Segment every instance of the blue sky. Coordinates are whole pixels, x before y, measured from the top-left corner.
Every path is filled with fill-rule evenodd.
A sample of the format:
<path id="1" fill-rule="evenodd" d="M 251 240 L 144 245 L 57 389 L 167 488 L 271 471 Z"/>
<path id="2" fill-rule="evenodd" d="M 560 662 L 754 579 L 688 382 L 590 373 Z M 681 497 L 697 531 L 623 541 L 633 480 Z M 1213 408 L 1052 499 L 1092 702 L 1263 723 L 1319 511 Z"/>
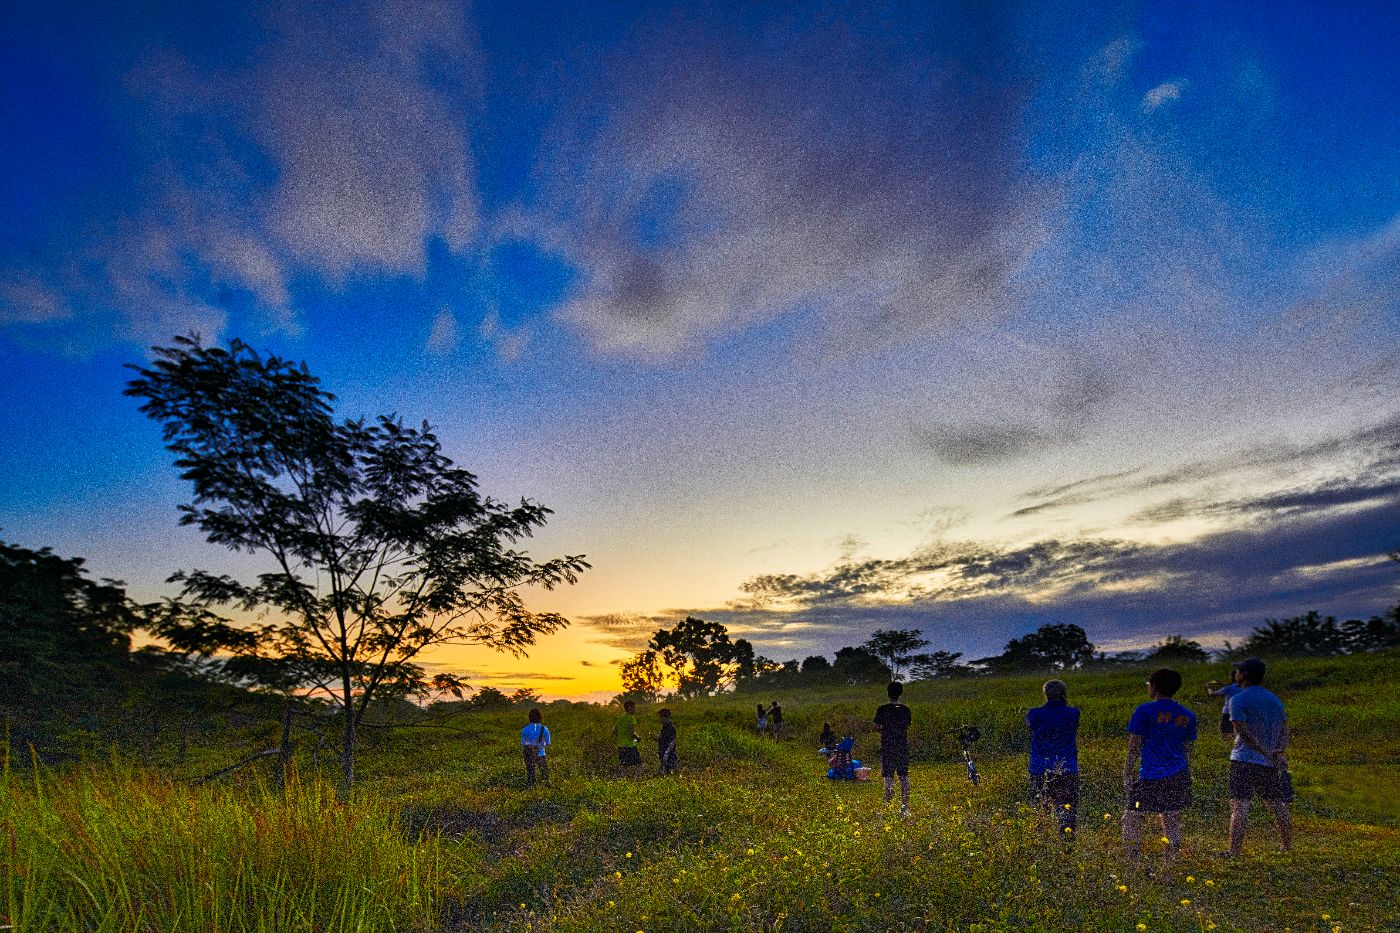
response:
<path id="1" fill-rule="evenodd" d="M 0 18 L 0 409 L 0 526 L 6 539 L 87 557 L 94 571 L 153 593 L 178 566 L 241 566 L 174 526 L 183 491 L 154 430 L 119 391 L 148 346 L 192 330 L 305 359 L 353 416 L 390 411 L 430 421 L 493 495 L 535 497 L 557 510 L 538 552 L 586 552 L 596 567 L 576 588 L 538 598 L 578 624 L 523 667 L 492 657 L 440 658 L 498 680 L 550 672 L 562 694 L 602 690 L 613 661 L 654 627 L 685 611 L 721 618 L 779 659 L 861 641 L 873 627 L 920 626 L 943 647 L 980 654 L 1042 621 L 1080 621 L 1102 645 L 1130 647 L 1178 630 L 1217 643 L 1268 617 L 1316 608 L 1347 617 L 1394 603 L 1400 408 L 1395 401 L 1400 271 L 1399 14 L 1383 4 L 1136 5 L 1063 12 L 1037 4 L 462 4 L 378 0 L 340 4 L 8 6 Z"/>

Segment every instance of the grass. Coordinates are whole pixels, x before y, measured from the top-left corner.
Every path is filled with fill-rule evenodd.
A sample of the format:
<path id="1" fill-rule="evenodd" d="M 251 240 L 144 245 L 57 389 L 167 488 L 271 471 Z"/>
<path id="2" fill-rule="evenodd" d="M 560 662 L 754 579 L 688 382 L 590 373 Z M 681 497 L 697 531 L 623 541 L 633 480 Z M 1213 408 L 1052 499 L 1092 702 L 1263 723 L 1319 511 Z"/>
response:
<path id="1" fill-rule="evenodd" d="M 1389 691 L 1400 665 L 1393 655 L 1279 664 L 1270 685 L 1287 701 L 1293 726 L 1298 842 L 1292 855 L 1277 853 L 1271 825 L 1254 825 L 1241 861 L 1212 856 L 1224 843 L 1226 746 L 1212 731 L 1218 706 L 1200 688 L 1220 668 L 1189 668 L 1182 698 L 1201 716 L 1193 806 L 1185 815 L 1185 852 L 1174 876 L 1128 873 L 1118 846 L 1124 722 L 1144 697 L 1140 671 L 1073 673 L 1070 699 L 1082 709 L 1080 831 L 1071 846 L 1056 837 L 1047 817 L 1026 808 L 1024 708 L 1036 702 L 1040 677 L 1010 677 L 912 685 L 906 696 L 915 713 L 913 818 L 902 819 L 882 802 L 879 785 L 826 782 L 814 739 L 824 719 L 857 734 L 857 755 L 877 747 L 867 723 L 883 691 L 866 688 L 784 694 L 788 735 L 780 745 L 753 735 L 749 695 L 675 704 L 683 774 L 655 777 L 654 747 L 644 746 L 651 776 L 639 781 L 615 779 L 610 710 L 547 706 L 544 717 L 555 735 L 550 788 L 525 789 L 516 742 L 523 713 L 467 714 L 443 727 L 374 735 L 365 742 L 362 773 L 370 776 L 348 805 L 339 805 L 321 778 L 308 776 L 277 797 L 256 784 L 198 789 L 164 774 L 103 765 L 61 774 L 4 773 L 5 921 L 19 930 L 882 930 L 1362 931 L 1400 929 L 1400 701 Z M 968 785 L 948 729 L 978 723 L 982 786 Z M 655 711 L 643 709 L 643 731 L 655 735 Z"/>
<path id="2" fill-rule="evenodd" d="M 394 808 L 364 796 L 340 806 L 327 782 L 295 780 L 282 796 L 259 789 L 188 788 L 157 775 L 122 768 L 81 770 L 58 777 L 35 771 L 21 776 L 6 767 L 0 782 L 4 854 L 2 877 L 6 922 L 21 931 L 287 931 L 415 929 L 432 925 L 439 913 L 453 861 L 436 838 L 413 841 L 399 830 Z"/>

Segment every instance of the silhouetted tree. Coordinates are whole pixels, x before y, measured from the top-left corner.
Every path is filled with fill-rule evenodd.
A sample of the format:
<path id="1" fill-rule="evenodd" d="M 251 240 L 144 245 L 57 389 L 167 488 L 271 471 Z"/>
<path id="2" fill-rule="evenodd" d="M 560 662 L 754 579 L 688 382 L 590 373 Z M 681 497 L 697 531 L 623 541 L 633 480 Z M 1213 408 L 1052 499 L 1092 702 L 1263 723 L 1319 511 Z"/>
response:
<path id="1" fill-rule="evenodd" d="M 1301 616 L 1280 620 L 1266 620 L 1262 626 L 1255 627 L 1240 649 L 1244 654 L 1267 656 L 1333 656 L 1345 653 L 1348 643 L 1334 616 L 1323 617 L 1316 611 L 1310 611 Z"/>
<path id="2" fill-rule="evenodd" d="M 869 684 L 884 683 L 893 679 L 892 673 L 886 664 L 864 647 L 843 647 L 836 652 L 833 670 L 839 682 L 850 684 Z"/>
<path id="3" fill-rule="evenodd" d="M 1168 665 L 1174 663 L 1203 663 L 1209 661 L 1210 653 L 1197 641 L 1184 638 L 1181 634 L 1169 636 L 1154 646 L 1146 656 L 1145 662 L 1161 665 Z"/>
<path id="4" fill-rule="evenodd" d="M 1001 655 L 978 661 L 992 671 L 1009 670 L 1067 669 L 1081 666 L 1093 660 L 1095 649 L 1082 628 L 1076 624 L 1057 623 L 1040 626 L 1036 631 L 1009 641 Z"/>
<path id="5" fill-rule="evenodd" d="M 740 679 L 748 680 L 757 676 L 760 668 L 766 669 L 773 663 L 755 654 L 752 645 L 745 639 L 730 640 L 726 627 L 720 623 L 688 616 L 672 629 L 658 629 L 650 639 L 649 648 L 670 671 L 680 697 L 709 696 L 734 685 Z M 644 652 L 632 661 L 645 656 Z"/>
<path id="6" fill-rule="evenodd" d="M 1400 606 L 1391 610 L 1385 617 L 1374 616 L 1366 620 L 1348 620 L 1342 624 L 1341 629 L 1347 652 L 1365 652 L 1385 650 L 1400 647 Z"/>
<path id="7" fill-rule="evenodd" d="M 953 676 L 967 672 L 969 668 L 959 662 L 963 652 L 940 651 L 914 656 L 911 665 L 911 676 L 916 680 Z"/>
<path id="8" fill-rule="evenodd" d="M 129 600 L 120 581 L 88 579 L 81 558 L 62 558 L 46 548 L 37 551 L 0 541 L 0 685 L 0 716 L 11 720 L 11 739 L 19 748 L 32 743 L 43 751 L 57 746 L 64 732 L 75 729 L 96 732 L 100 717 L 111 710 L 127 671 L 132 632 L 145 622 L 139 608 Z"/>
<path id="9" fill-rule="evenodd" d="M 472 708 L 482 710 L 503 710 L 513 707 L 512 699 L 499 689 L 491 686 L 483 686 L 477 690 L 468 702 Z"/>
<path id="10" fill-rule="evenodd" d="M 912 662 L 919 651 L 931 645 L 930 641 L 922 636 L 918 629 L 909 630 L 877 630 L 863 643 L 862 647 L 885 663 L 890 670 L 892 679 L 898 679 L 905 666 Z"/>
<path id="11" fill-rule="evenodd" d="M 198 527 L 210 542 L 270 558 L 271 567 L 252 584 L 204 571 L 176 574 L 182 596 L 166 603 L 161 634 L 173 641 L 202 627 L 224 652 L 281 662 L 288 675 L 331 696 L 343 715 L 342 789 L 353 783 L 357 727 L 374 698 L 423 677 L 414 659 L 433 645 L 472 643 L 522 655 L 541 636 L 568 625 L 562 615 L 528 611 L 519 592 L 524 588 L 572 583 L 587 564 L 577 555 L 537 563 L 515 545 L 545 523 L 550 510 L 524 499 L 514 508 L 479 494 L 475 475 L 454 466 L 427 425 L 415 429 L 390 416 L 373 423 L 334 420 L 330 395 L 306 369 L 233 340 L 227 350 L 203 346 L 197 338 L 177 338 L 173 347 L 155 347 L 155 362 L 129 383 L 125 394 L 145 400 L 140 410 L 161 424 L 181 477 L 193 483 L 193 502 L 181 507 L 181 523 Z M 216 606 L 264 613 L 257 622 L 235 622 L 213 613 Z"/>
<path id="12" fill-rule="evenodd" d="M 619 672 L 624 691 L 624 698 L 647 703 L 655 702 L 661 695 L 664 689 L 666 676 L 661 663 L 661 657 L 655 649 L 647 649 L 635 656 L 622 662 L 619 667 Z"/>

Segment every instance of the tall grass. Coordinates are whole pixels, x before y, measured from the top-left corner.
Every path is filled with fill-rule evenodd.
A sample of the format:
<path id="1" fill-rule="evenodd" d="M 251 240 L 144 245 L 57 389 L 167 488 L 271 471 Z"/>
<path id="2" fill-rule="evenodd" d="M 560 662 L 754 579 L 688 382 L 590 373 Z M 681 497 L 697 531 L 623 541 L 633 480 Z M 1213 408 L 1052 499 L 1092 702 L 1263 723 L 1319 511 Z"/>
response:
<path id="1" fill-rule="evenodd" d="M 0 873 L 5 921 L 17 931 L 257 931 L 403 930 L 431 927 L 437 918 L 447 857 L 438 839 L 413 842 L 398 829 L 393 809 L 364 794 L 340 804 L 327 782 L 292 780 L 282 795 L 259 789 L 190 788 L 142 771 L 88 768 L 57 777 L 38 768 L 21 775 L 6 765 L 0 778 L 0 833 L 4 845 Z"/>
<path id="2" fill-rule="evenodd" d="M 1252 828 L 1244 859 L 1224 862 L 1226 743 L 1212 732 L 1219 705 L 1200 688 L 1224 667 L 1187 667 L 1182 699 L 1201 716 L 1193 806 L 1185 813 L 1185 851 L 1172 877 L 1129 873 L 1118 840 L 1125 722 L 1134 705 L 1145 699 L 1142 670 L 1090 671 L 1069 674 L 1071 700 L 1082 709 L 1080 829 L 1069 846 L 1045 816 L 1027 810 L 1025 708 L 1038 702 L 1041 676 L 984 678 L 915 684 L 905 694 L 914 711 L 913 818 L 902 819 L 882 802 L 879 785 L 829 782 L 814 746 L 823 720 L 855 734 L 859 756 L 877 758 L 870 718 L 884 691 L 878 686 L 783 693 L 788 730 L 782 743 L 756 737 L 750 694 L 671 704 L 680 732 L 681 776 L 655 776 L 656 707 L 640 710 L 646 780 L 617 778 L 613 709 L 564 705 L 543 710 L 554 737 L 550 787 L 526 788 L 517 743 L 524 710 L 465 713 L 444 724 L 365 734 L 362 787 L 342 805 L 329 782 L 307 772 L 279 796 L 258 786 L 190 787 L 160 773 L 115 764 L 57 772 L 6 767 L 0 778 L 0 922 L 18 930 L 205 931 L 473 931 L 912 930 L 1335 931 L 1400 930 L 1400 702 L 1393 690 L 1400 654 L 1277 664 L 1270 683 L 1289 706 L 1294 742 L 1298 849 L 1284 856 L 1264 815 Z M 982 726 L 980 787 L 968 785 L 949 729 L 966 722 Z M 1162 848 L 1149 837 L 1150 865 Z"/>

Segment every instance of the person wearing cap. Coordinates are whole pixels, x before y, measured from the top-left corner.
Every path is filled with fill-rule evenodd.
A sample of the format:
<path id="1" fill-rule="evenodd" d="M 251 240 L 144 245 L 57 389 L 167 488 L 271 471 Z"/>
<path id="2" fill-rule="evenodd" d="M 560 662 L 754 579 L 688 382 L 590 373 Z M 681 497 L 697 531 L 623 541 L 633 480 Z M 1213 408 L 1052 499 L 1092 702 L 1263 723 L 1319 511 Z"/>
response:
<path id="1" fill-rule="evenodd" d="M 1228 783 L 1231 813 L 1228 856 L 1241 855 L 1251 801 L 1256 794 L 1272 809 L 1284 852 L 1292 848 L 1292 825 L 1287 803 L 1290 798 L 1285 753 L 1289 743 L 1287 716 L 1281 700 L 1263 686 L 1266 670 L 1266 663 L 1258 658 L 1250 658 L 1233 665 L 1243 689 L 1228 702 L 1235 739 L 1231 753 Z"/>

